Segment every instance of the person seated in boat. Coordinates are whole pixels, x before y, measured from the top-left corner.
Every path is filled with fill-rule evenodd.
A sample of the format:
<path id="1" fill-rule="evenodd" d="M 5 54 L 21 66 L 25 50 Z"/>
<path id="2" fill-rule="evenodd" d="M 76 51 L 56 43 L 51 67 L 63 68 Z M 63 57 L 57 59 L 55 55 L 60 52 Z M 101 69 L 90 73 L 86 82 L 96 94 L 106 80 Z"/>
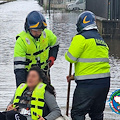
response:
<path id="1" fill-rule="evenodd" d="M 11 101 L 7 108 L 6 112 L 4 112 L 0 113 L 0 120 L 54 120 L 61 116 L 61 112 L 60 109 L 57 104 L 55 97 L 55 92 L 54 87 L 50 85 L 44 72 L 38 67 L 35 67 L 31 68 L 28 74 L 27 78 L 27 82 L 20 85 L 19 86 L 16 91 L 14 97 Z"/>

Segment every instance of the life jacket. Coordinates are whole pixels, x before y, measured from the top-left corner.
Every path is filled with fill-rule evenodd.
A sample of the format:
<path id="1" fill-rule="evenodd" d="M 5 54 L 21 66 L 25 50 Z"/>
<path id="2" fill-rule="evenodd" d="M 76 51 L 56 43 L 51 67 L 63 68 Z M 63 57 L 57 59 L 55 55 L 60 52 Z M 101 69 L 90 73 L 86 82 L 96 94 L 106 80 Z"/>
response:
<path id="1" fill-rule="evenodd" d="M 34 120 L 38 120 L 39 116 L 37 115 L 43 116 L 43 109 L 45 104 L 44 100 L 44 96 L 45 92 L 46 84 L 42 83 L 39 83 L 36 87 L 32 93 L 30 105 L 28 103 L 27 105 L 25 104 L 20 103 L 20 100 L 25 98 L 22 98 L 22 95 L 25 90 L 26 90 L 27 86 L 27 84 L 23 83 L 17 88 L 13 102 L 13 106 L 14 108 L 20 105 L 21 106 L 26 106 L 26 107 L 30 106 L 31 116 L 32 119 Z"/>

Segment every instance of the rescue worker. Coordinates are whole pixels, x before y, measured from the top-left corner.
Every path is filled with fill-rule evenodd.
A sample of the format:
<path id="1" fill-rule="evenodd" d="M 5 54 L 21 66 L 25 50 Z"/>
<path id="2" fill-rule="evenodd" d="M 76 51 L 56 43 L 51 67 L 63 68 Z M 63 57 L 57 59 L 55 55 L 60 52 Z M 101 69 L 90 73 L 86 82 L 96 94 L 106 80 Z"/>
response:
<path id="1" fill-rule="evenodd" d="M 88 112 L 91 119 L 92 120 L 103 120 L 103 112 L 105 108 L 105 104 L 110 85 L 110 75 L 109 54 L 109 49 L 103 38 L 102 38 L 98 32 L 98 29 L 96 23 L 96 19 L 95 14 L 89 11 L 85 11 L 79 15 L 78 20 L 76 25 L 78 34 L 74 36 L 68 51 L 65 55 L 66 60 L 70 62 L 75 64 L 75 73 L 72 77 L 67 76 L 67 78 L 68 82 L 74 79 L 77 84 L 74 94 L 72 108 L 71 112 L 71 116 L 73 120 L 85 120 L 85 116 Z"/>
<path id="2" fill-rule="evenodd" d="M 36 67 L 31 68 L 28 74 L 27 81 L 27 83 L 22 83 L 17 89 L 14 97 L 11 101 L 7 108 L 7 112 L 4 112 L 0 113 L 0 120 L 54 120 L 61 116 L 61 112 L 57 104 L 55 97 L 55 91 L 53 87 L 49 84 L 46 76 L 43 71 L 38 67 L 34 66 Z"/>
<path id="3" fill-rule="evenodd" d="M 56 59 L 59 47 L 59 46 L 56 35 L 50 30 L 46 29 L 47 28 L 47 24 L 45 19 L 43 15 L 38 11 L 33 11 L 29 13 L 26 19 L 25 26 L 25 31 L 23 31 L 19 34 L 17 35 L 16 40 L 17 38 L 14 50 L 14 71 L 16 78 L 16 82 L 17 86 L 26 81 L 26 77 L 29 70 L 32 66 L 38 66 L 45 71 L 46 74 L 48 74 L 48 64 L 49 62 L 49 67 L 51 67 Z"/>

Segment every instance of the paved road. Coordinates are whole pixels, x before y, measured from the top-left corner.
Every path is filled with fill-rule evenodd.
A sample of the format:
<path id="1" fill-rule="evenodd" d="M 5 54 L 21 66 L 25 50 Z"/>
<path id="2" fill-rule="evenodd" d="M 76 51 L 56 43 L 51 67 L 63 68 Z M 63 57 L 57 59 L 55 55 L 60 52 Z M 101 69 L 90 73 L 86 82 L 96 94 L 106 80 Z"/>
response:
<path id="1" fill-rule="evenodd" d="M 4 110 L 12 97 L 14 93 L 15 89 L 15 80 L 13 70 L 13 55 L 15 40 L 16 42 L 15 37 L 19 32 L 23 30 L 25 18 L 30 11 L 35 10 L 39 10 L 44 13 L 48 23 L 48 28 L 52 29 L 57 36 L 60 43 L 60 50 L 58 55 L 58 59 L 56 61 L 54 66 L 51 70 L 51 74 L 52 84 L 55 86 L 57 95 L 57 100 L 64 114 L 66 102 L 66 98 L 67 84 L 65 76 L 68 74 L 68 68 L 69 64 L 65 61 L 64 56 L 65 51 L 66 51 L 69 46 L 71 39 L 76 32 L 75 29 L 75 24 L 78 14 L 79 13 L 72 13 L 74 12 L 68 13 L 63 13 L 60 11 L 56 11 L 52 14 L 50 18 L 49 18 L 48 14 L 45 14 L 42 7 L 39 6 L 36 1 L 31 0 L 27 0 L 27 1 L 23 0 L 19 0 L 17 1 L 16 1 L 0 5 L 0 110 Z M 113 57 L 110 58 L 111 70 L 111 88 L 109 93 L 108 98 L 112 92 L 120 87 L 120 60 Z M 109 107 L 107 102 L 105 113 L 105 119 L 110 120 L 119 120 L 119 116 L 112 112 Z M 73 81 L 72 83 L 71 90 L 70 107 L 71 105 L 72 99 L 72 95 L 75 87 L 75 83 Z"/>

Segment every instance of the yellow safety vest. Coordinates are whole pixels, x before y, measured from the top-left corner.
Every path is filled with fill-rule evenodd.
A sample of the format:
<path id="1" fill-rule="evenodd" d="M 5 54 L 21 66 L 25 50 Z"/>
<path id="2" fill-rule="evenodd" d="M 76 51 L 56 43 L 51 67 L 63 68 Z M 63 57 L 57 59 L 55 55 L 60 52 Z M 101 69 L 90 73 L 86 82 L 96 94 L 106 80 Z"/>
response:
<path id="1" fill-rule="evenodd" d="M 71 43 L 71 45 L 68 51 L 65 55 L 66 60 L 72 63 L 75 63 L 75 79 L 78 80 L 94 79 L 99 78 L 109 77 L 110 75 L 109 55 L 109 49 L 107 45 L 102 38 L 100 39 L 96 39 L 92 38 L 86 39 L 84 36 L 80 35 L 76 35 L 73 39 Z"/>
<path id="2" fill-rule="evenodd" d="M 40 64 L 42 70 L 43 69 L 44 69 L 46 65 L 46 61 L 48 60 L 49 54 L 48 38 L 46 35 L 47 34 L 46 31 L 47 30 L 43 31 L 42 35 L 40 36 L 40 40 L 36 41 L 35 42 L 35 38 L 34 40 L 29 33 L 27 33 L 24 31 L 17 35 L 17 37 L 20 37 L 23 41 L 25 45 L 27 48 L 26 55 L 26 59 L 29 64 L 26 64 L 25 68 L 28 70 L 30 69 L 32 65 L 36 65 L 37 63 Z"/>
<path id="3" fill-rule="evenodd" d="M 31 107 L 30 109 L 31 111 L 31 116 L 33 120 L 38 120 L 39 116 L 38 115 L 42 116 L 43 114 L 43 109 L 45 102 L 44 101 L 44 97 L 46 85 L 47 84 L 41 83 L 40 82 L 34 90 L 32 94 L 31 105 L 30 103 Z M 27 87 L 27 84 L 23 83 L 17 88 L 15 95 L 13 103 L 15 105 L 13 106 L 14 108 L 18 105 L 19 105 L 20 100 L 19 96 L 20 98 Z"/>

